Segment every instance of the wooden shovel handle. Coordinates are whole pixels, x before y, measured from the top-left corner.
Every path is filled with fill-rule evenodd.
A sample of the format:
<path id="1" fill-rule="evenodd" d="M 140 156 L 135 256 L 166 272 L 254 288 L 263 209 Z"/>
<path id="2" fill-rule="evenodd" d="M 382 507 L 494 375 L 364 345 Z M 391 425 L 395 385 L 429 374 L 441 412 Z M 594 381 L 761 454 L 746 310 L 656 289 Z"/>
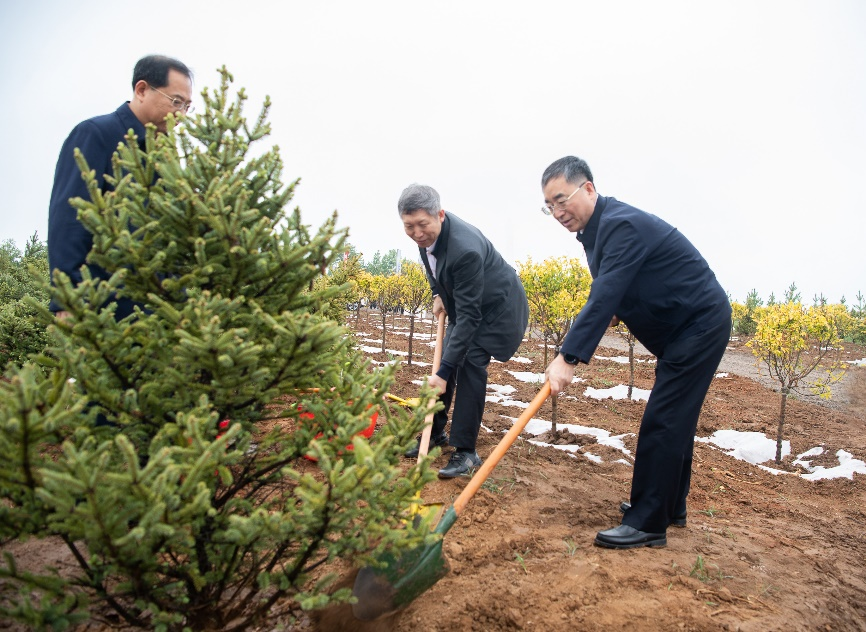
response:
<path id="1" fill-rule="evenodd" d="M 468 502 L 475 494 L 501 459 L 523 430 L 533 416 L 549 396 L 551 392 L 549 382 L 546 381 L 539 392 L 481 466 L 454 502 L 453 507 L 456 514 L 460 514 Z"/>
<path id="2" fill-rule="evenodd" d="M 443 345 L 445 325 L 445 312 L 443 311 L 438 316 L 436 340 L 435 344 L 431 375 L 435 375 L 438 371 L 440 366 L 443 349 Z"/>
<path id="3" fill-rule="evenodd" d="M 435 375 L 439 369 L 441 361 L 445 324 L 445 313 L 444 311 L 439 314 L 431 375 Z M 432 431 L 433 413 L 429 413 L 426 418 L 419 445 L 418 463 L 426 456 L 429 450 L 429 442 Z M 436 404 L 436 398 L 430 400 L 430 409 Z"/>

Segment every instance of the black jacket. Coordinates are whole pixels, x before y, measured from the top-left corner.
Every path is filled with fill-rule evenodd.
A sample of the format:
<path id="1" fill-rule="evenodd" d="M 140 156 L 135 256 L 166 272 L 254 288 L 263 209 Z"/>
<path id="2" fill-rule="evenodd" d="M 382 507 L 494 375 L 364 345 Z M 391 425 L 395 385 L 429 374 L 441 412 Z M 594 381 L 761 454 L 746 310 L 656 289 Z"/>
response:
<path id="1" fill-rule="evenodd" d="M 515 270 L 507 263 L 484 235 L 477 228 L 447 212 L 440 234 L 432 253 L 436 260 L 436 278 L 431 273 L 425 248 L 419 249 L 433 293 L 441 297 L 448 313 L 449 325 L 443 349 L 440 377 L 447 379 L 454 367 L 460 365 L 471 343 L 477 344 L 498 360 L 507 361 L 517 349 L 526 331 L 529 309 L 523 286 Z"/>
<path id="2" fill-rule="evenodd" d="M 126 101 L 113 113 L 95 117 L 79 123 L 72 131 L 64 143 L 57 162 L 49 209 L 47 244 L 50 270 L 59 269 L 69 276 L 74 285 L 82 281 L 80 269 L 85 263 L 93 242 L 91 233 L 78 221 L 76 209 L 70 205 L 69 200 L 78 196 L 89 201 L 90 195 L 74 158 L 75 147 L 80 149 L 90 168 L 95 171 L 96 177 L 103 192 L 110 188 L 104 180 L 104 174 L 112 174 L 111 159 L 119 144 L 125 142 L 125 136 L 130 129 L 137 135 L 140 144 L 143 149 L 145 138 L 145 127 L 136 117 Z M 132 302 L 127 299 L 120 299 L 115 317 L 120 319 L 132 312 Z M 108 279 L 110 275 L 99 266 L 88 264 L 91 274 L 96 278 Z M 52 300 L 49 308 L 53 311 L 64 309 Z"/>
<path id="3" fill-rule="evenodd" d="M 675 228 L 657 217 L 612 198 L 599 196 L 592 216 L 582 234 L 577 235 L 585 250 L 593 281 L 588 301 L 577 317 L 561 347 L 562 353 L 576 356 L 581 362 L 588 363 L 614 315 L 618 316 L 641 343 L 657 357 L 662 357 L 667 344 L 695 328 L 714 325 L 732 314 L 729 300 L 706 261 L 692 244 Z"/>

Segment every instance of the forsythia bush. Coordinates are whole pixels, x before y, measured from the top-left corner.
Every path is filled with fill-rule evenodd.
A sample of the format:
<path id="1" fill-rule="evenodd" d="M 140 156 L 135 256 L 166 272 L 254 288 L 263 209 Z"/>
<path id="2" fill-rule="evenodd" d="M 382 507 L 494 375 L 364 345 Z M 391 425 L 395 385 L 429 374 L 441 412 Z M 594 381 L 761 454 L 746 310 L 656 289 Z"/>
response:
<path id="1" fill-rule="evenodd" d="M 841 378 L 845 366 L 841 359 L 840 321 L 849 315 L 843 306 L 818 306 L 807 308 L 796 302 L 790 302 L 761 307 L 756 310 L 756 333 L 748 344 L 760 365 L 767 369 L 770 376 L 779 382 L 782 398 L 777 437 L 776 461 L 781 462 L 782 435 L 784 422 L 786 401 L 790 393 L 806 390 L 825 398 L 831 395 L 829 386 Z"/>
<path id="2" fill-rule="evenodd" d="M 558 257 L 536 263 L 529 259 L 525 262 L 518 262 L 518 272 L 526 293 L 530 309 L 530 329 L 548 345 L 559 346 L 568 332 L 574 319 L 583 307 L 588 298 L 592 280 L 589 270 L 576 258 Z M 543 363 L 547 364 L 547 347 Z"/>

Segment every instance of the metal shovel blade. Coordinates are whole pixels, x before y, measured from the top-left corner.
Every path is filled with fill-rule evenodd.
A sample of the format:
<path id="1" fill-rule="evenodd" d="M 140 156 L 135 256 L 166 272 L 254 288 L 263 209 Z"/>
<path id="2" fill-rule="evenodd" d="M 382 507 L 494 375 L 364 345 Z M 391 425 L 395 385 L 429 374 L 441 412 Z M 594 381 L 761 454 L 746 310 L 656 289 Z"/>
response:
<path id="1" fill-rule="evenodd" d="M 450 571 L 450 566 L 442 551 L 443 542 L 441 538 L 432 544 L 412 549 L 399 558 L 387 555 L 381 559 L 387 565 L 383 568 L 363 567 L 356 578 L 352 594 L 359 600 L 352 606 L 354 616 L 360 620 L 369 621 L 382 617 L 402 609 L 433 585 Z M 454 523 L 457 516 L 452 505 L 443 516 L 434 532 L 443 536 Z"/>

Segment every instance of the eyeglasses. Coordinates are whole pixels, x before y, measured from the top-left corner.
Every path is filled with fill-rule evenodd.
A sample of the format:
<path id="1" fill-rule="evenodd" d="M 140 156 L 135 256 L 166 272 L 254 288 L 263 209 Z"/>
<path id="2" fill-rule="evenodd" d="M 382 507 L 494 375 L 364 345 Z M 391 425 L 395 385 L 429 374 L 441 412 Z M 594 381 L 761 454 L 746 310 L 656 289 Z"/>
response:
<path id="1" fill-rule="evenodd" d="M 541 209 L 545 215 L 552 215 L 558 209 L 563 210 L 566 203 L 589 181 L 585 181 L 585 182 L 575 189 L 569 196 L 562 200 L 553 202 L 553 203 L 544 205 Z"/>
<path id="2" fill-rule="evenodd" d="M 191 102 L 186 102 L 179 98 L 171 96 L 152 86 L 148 86 L 153 90 L 164 96 L 171 101 L 172 107 L 176 110 L 182 110 L 187 113 L 191 113 L 194 111 L 194 107 Z"/>

